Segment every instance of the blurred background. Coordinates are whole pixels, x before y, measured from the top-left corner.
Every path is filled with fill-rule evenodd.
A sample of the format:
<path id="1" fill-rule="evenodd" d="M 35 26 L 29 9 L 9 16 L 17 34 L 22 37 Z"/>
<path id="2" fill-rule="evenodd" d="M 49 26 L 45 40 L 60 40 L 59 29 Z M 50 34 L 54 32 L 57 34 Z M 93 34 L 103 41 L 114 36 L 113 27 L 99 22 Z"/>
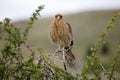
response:
<path id="1" fill-rule="evenodd" d="M 54 52 L 54 51 L 57 47 L 51 43 L 50 39 L 49 38 L 49 27 L 52 22 L 53 18 L 55 14 L 60 13 L 64 16 L 64 18 L 71 26 L 73 30 L 74 41 L 74 45 L 73 50 L 74 54 L 75 54 L 78 65 L 78 67 L 76 67 L 80 70 L 82 63 L 83 65 L 86 58 L 86 55 L 89 55 L 89 48 L 94 45 L 99 36 L 104 30 L 106 25 L 107 25 L 108 21 L 113 15 L 114 14 L 120 11 L 120 0 L 73 0 L 48 0 L 0 0 L 0 20 L 2 20 L 6 17 L 11 18 L 14 23 L 18 26 L 22 27 L 26 25 L 27 23 L 27 21 L 37 7 L 42 4 L 42 5 L 46 5 L 41 13 L 41 16 L 39 20 L 35 23 L 33 28 L 31 30 L 28 37 L 29 39 L 27 43 L 29 45 L 36 49 L 39 48 L 41 48 L 50 54 Z M 116 26 L 110 33 L 110 34 L 106 40 L 107 43 L 103 46 L 103 51 L 99 54 L 103 63 L 107 66 L 108 63 L 109 65 L 110 60 L 113 56 L 116 50 L 120 40 L 120 22 L 117 22 L 115 26 Z"/>
<path id="2" fill-rule="evenodd" d="M 68 0 L 59 0 L 61 1 L 53 0 L 34 0 L 36 1 L 32 0 L 0 0 L 0 19 L 5 19 L 3 18 L 8 17 L 12 19 L 13 20 L 18 20 L 16 21 L 20 20 L 27 19 L 31 16 L 31 14 L 38 6 L 42 4 L 43 5 L 45 5 L 45 9 L 41 12 L 42 17 L 48 17 L 52 16 L 53 17 L 56 13 L 67 14 L 77 13 L 96 10 L 119 10 L 120 8 L 120 0 L 89 0 L 91 1 L 87 0 L 86 1 L 80 0 L 74 0 L 76 1 L 71 0 L 67 1 Z"/>

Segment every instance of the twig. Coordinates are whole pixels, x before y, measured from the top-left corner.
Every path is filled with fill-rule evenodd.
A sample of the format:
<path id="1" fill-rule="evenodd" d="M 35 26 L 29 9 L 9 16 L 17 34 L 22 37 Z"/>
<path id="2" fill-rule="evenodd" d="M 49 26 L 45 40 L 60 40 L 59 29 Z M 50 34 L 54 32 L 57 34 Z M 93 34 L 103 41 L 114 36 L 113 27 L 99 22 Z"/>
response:
<path id="1" fill-rule="evenodd" d="M 114 80 L 116 80 L 116 78 L 108 72 L 107 71 L 100 62 L 99 64 L 103 70 L 104 72 L 102 76 L 109 75 L 111 75 L 111 78 Z M 98 80 L 97 78 L 96 80 Z"/>
<path id="2" fill-rule="evenodd" d="M 103 70 L 105 74 L 106 72 L 107 74 L 107 71 L 100 62 L 99 64 Z"/>
<path id="3" fill-rule="evenodd" d="M 64 68 L 67 72 L 67 68 L 65 62 L 63 62 Z"/>
<path id="4" fill-rule="evenodd" d="M 63 54 L 63 65 L 65 70 L 67 71 L 67 68 L 65 62 L 66 58 L 65 60 L 65 50 L 63 46 L 63 52 L 62 50 Z"/>
<path id="5" fill-rule="evenodd" d="M 32 52 L 33 51 L 30 47 L 29 45 L 24 44 L 29 51 Z"/>

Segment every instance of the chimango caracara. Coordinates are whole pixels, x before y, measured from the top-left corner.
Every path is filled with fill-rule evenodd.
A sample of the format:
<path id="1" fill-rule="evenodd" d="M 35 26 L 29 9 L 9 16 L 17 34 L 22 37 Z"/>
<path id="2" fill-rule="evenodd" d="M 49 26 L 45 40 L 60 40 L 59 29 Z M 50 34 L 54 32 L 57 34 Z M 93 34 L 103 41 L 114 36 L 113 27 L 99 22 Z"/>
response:
<path id="1" fill-rule="evenodd" d="M 75 60 L 75 57 L 71 50 L 73 45 L 73 36 L 71 26 L 64 20 L 62 15 L 60 14 L 56 14 L 53 21 L 52 25 L 50 27 L 50 35 L 52 42 L 59 46 L 60 47 L 56 50 L 60 51 L 58 50 L 64 50 L 65 52 L 63 55 L 63 56 L 65 59 L 65 61 L 66 59 L 68 63 L 71 64 L 71 62 Z"/>

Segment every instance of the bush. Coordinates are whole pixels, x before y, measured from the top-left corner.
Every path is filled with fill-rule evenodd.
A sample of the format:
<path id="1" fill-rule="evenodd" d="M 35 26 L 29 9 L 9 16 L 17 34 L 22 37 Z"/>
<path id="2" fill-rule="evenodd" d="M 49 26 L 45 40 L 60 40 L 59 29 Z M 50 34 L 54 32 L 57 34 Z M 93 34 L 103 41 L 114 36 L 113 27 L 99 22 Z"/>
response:
<path id="1" fill-rule="evenodd" d="M 108 34 L 110 30 L 112 30 L 114 22 L 116 22 L 120 15 L 120 13 L 117 14 L 113 16 L 106 27 L 105 31 L 102 33 L 100 37 L 97 41 L 94 46 L 90 48 L 91 55 L 87 56 L 87 60 L 85 65 L 84 66 L 82 71 L 81 74 L 77 74 L 76 76 L 71 75 L 71 74 L 64 70 L 59 68 L 59 67 L 52 63 L 52 61 L 42 53 L 40 49 L 35 50 L 31 49 L 29 45 L 26 45 L 27 38 L 29 30 L 31 29 L 35 21 L 39 19 L 37 18 L 40 16 L 39 12 L 43 10 L 44 6 L 45 5 L 40 5 L 37 10 L 33 13 L 28 22 L 28 25 L 23 28 L 25 28 L 24 30 L 20 27 L 16 27 L 11 21 L 9 18 L 6 18 L 2 21 L 0 21 L 0 39 L 3 44 L 2 48 L 0 50 L 0 80 L 88 80 L 90 79 L 88 75 L 89 75 L 89 73 L 95 76 L 95 77 L 92 78 L 92 80 L 103 80 L 103 77 L 105 77 L 109 80 L 116 80 L 116 77 L 114 76 L 116 72 L 120 73 L 118 70 L 120 65 L 119 60 L 118 62 L 120 55 L 120 45 L 119 45 L 117 53 L 112 62 L 109 69 L 105 69 L 101 62 L 100 63 L 100 58 L 96 55 L 99 50 L 100 52 L 101 48 L 101 44 L 102 46 L 105 42 L 104 40 Z M 23 55 L 25 53 L 22 46 L 26 47 L 28 50 L 30 55 L 26 60 Z M 36 53 L 40 53 L 37 55 L 36 57 Z"/>

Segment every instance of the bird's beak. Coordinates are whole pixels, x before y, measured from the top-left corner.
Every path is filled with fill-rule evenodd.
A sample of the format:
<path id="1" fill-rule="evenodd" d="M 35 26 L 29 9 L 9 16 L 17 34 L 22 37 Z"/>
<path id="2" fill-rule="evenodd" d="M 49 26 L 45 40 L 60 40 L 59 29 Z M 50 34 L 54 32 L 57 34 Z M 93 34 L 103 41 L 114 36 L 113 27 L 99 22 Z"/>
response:
<path id="1" fill-rule="evenodd" d="M 60 16 L 57 16 L 57 20 L 61 19 L 60 18 Z"/>

